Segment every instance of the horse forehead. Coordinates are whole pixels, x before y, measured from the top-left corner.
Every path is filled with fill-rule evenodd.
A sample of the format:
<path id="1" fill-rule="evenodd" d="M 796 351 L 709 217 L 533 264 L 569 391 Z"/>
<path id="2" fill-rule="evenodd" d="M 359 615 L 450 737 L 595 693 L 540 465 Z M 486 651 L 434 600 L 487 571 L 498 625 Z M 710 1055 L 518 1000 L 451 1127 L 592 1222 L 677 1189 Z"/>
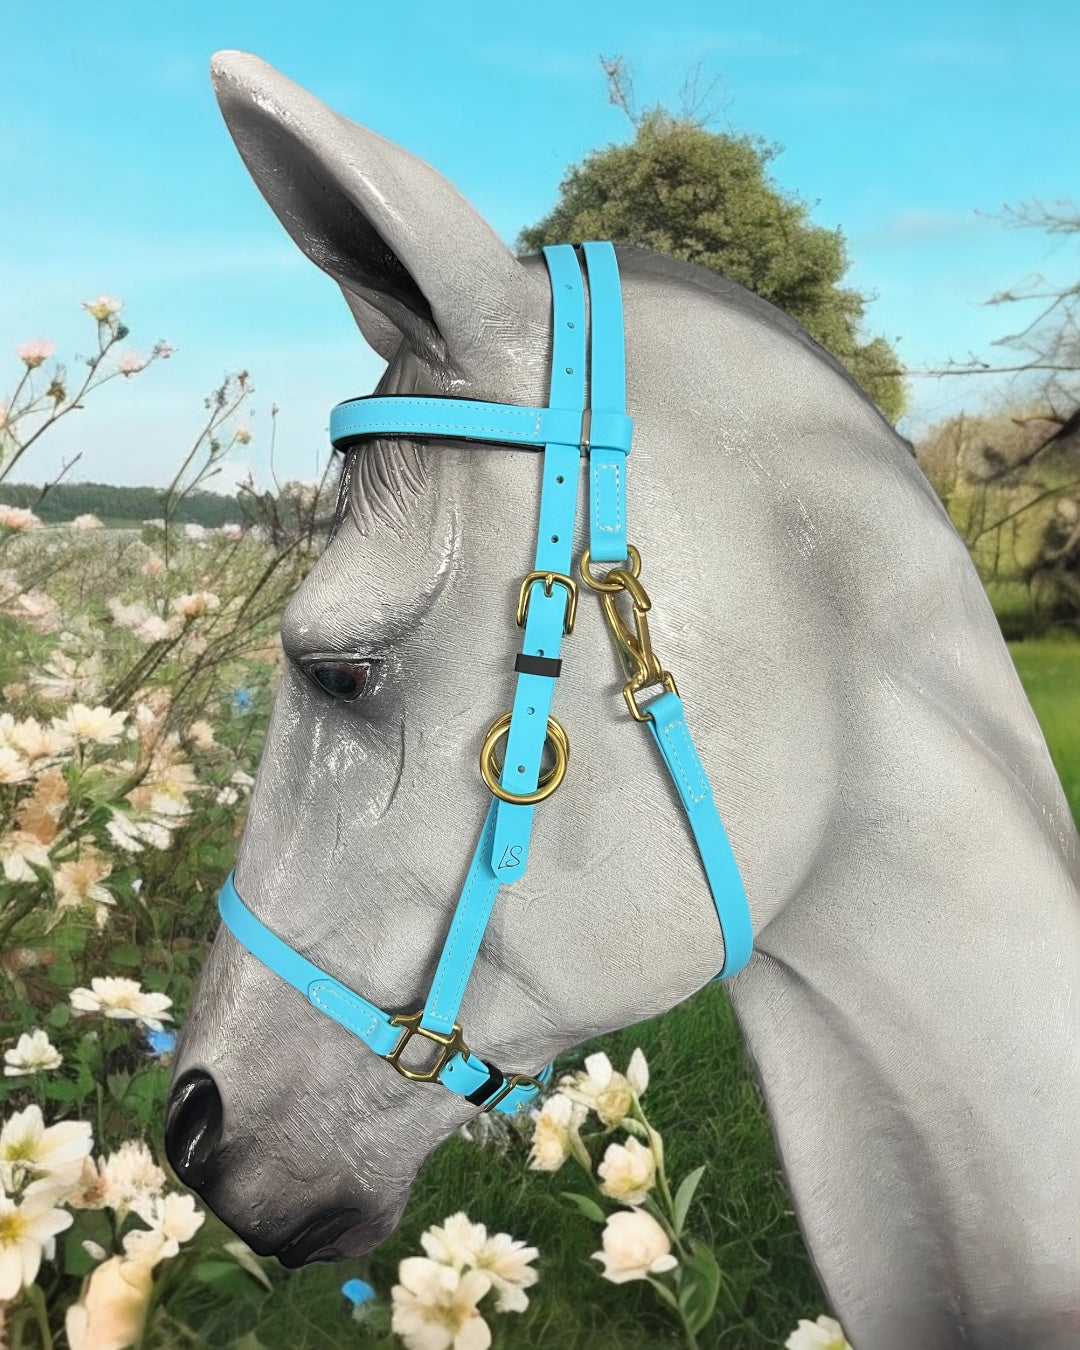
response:
<path id="1" fill-rule="evenodd" d="M 287 649 L 291 641 L 301 648 L 321 638 L 344 641 L 353 634 L 376 640 L 382 633 L 389 640 L 399 636 L 427 612 L 450 576 L 458 553 L 456 511 L 441 508 L 430 482 L 395 529 L 385 525 L 372 531 L 362 530 L 348 512 L 334 537 L 289 602 L 282 620 L 282 636 Z"/>

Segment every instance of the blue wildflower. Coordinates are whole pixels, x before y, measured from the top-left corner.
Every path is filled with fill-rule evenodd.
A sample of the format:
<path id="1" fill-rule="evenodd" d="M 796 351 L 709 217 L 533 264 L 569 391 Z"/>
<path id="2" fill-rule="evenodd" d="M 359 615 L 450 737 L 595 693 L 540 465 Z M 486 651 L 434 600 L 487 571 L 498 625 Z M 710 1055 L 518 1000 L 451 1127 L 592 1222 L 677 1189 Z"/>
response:
<path id="1" fill-rule="evenodd" d="M 355 1278 L 347 1281 L 341 1286 L 341 1293 L 357 1308 L 375 1297 L 375 1291 L 373 1287 L 362 1279 Z"/>
<path id="2" fill-rule="evenodd" d="M 146 1036 L 146 1043 L 152 1054 L 158 1057 L 163 1057 L 174 1052 L 177 1042 L 177 1034 L 172 1031 L 163 1029 L 159 1031 L 149 1030 Z"/>
<path id="3" fill-rule="evenodd" d="M 231 704 L 234 715 L 241 716 L 251 711 L 253 704 L 253 698 L 250 692 L 244 688 L 238 688 L 231 691 Z"/>

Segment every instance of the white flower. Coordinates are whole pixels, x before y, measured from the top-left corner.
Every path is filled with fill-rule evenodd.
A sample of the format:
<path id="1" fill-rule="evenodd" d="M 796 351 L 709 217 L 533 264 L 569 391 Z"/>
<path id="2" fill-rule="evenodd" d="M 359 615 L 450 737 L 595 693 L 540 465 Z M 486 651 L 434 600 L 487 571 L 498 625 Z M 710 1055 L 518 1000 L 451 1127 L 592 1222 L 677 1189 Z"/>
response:
<path id="1" fill-rule="evenodd" d="M 23 832 L 15 831 L 0 838 L 0 857 L 5 878 L 10 882 L 36 882 L 37 878 L 30 863 L 52 871 L 52 866 L 47 847 L 34 837 Z"/>
<path id="2" fill-rule="evenodd" d="M 831 1317 L 822 1314 L 813 1323 L 806 1319 L 800 1319 L 796 1330 L 792 1332 L 784 1344 L 786 1350 L 852 1350 L 839 1323 Z"/>
<path id="3" fill-rule="evenodd" d="M 241 524 L 233 522 L 228 522 L 219 528 L 219 532 L 224 538 L 231 542 L 239 541 L 243 536 L 245 530 Z"/>
<path id="4" fill-rule="evenodd" d="M 153 1263 L 119 1256 L 113 1256 L 92 1272 L 78 1301 L 69 1306 L 64 1320 L 69 1350 L 122 1350 L 137 1343 L 142 1332 L 153 1284 Z"/>
<path id="5" fill-rule="evenodd" d="M 102 658 L 98 650 L 83 656 L 73 657 L 62 651 L 56 651 L 46 665 L 44 674 L 32 673 L 29 682 L 47 698 L 54 700 L 96 698 L 100 690 L 103 674 Z"/>
<path id="6" fill-rule="evenodd" d="M 235 788 L 229 787 L 224 787 L 215 795 L 215 804 L 219 806 L 230 806 L 236 804 L 240 799 L 239 794 Z"/>
<path id="7" fill-rule="evenodd" d="M 10 724 L 0 728 L 0 737 L 32 761 L 55 757 L 71 749 L 74 741 L 69 733 L 53 727 L 45 727 L 32 716 L 16 723 L 11 719 Z M 2 715 L 0 722 L 8 716 Z"/>
<path id="8" fill-rule="evenodd" d="M 122 812 L 114 811 L 113 815 L 106 823 L 106 830 L 111 840 L 119 847 L 125 851 L 135 853 L 143 851 L 143 845 L 135 822 Z"/>
<path id="9" fill-rule="evenodd" d="M 609 1217 L 602 1236 L 603 1250 L 592 1254 L 591 1259 L 599 1259 L 604 1265 L 602 1276 L 615 1284 L 644 1278 L 649 1274 L 658 1274 L 674 1269 L 678 1262 L 670 1250 L 670 1242 L 664 1230 L 652 1216 L 640 1209 L 620 1210 Z"/>
<path id="10" fill-rule="evenodd" d="M 21 344 L 15 350 L 17 355 L 26 365 L 29 369 L 33 369 L 44 363 L 55 352 L 55 343 L 42 339 L 32 339 Z"/>
<path id="11" fill-rule="evenodd" d="M 5 1067 L 4 1076 L 13 1077 L 56 1069 L 63 1063 L 62 1057 L 49 1040 L 47 1033 L 39 1028 L 32 1032 L 20 1035 L 15 1047 L 4 1052 Z"/>
<path id="12" fill-rule="evenodd" d="M 159 1235 L 162 1240 L 159 1259 L 172 1257 L 178 1253 L 180 1244 L 191 1239 L 205 1221 L 205 1214 L 196 1208 L 193 1195 L 170 1192 L 162 1196 L 143 1196 L 135 1201 L 132 1208 L 149 1226 L 151 1232 Z M 150 1243 L 150 1238 L 138 1238 L 135 1245 L 145 1245 Z M 125 1249 L 131 1253 L 125 1240 Z"/>
<path id="13" fill-rule="evenodd" d="M 129 377 L 141 371 L 149 364 L 150 358 L 134 351 L 128 350 L 119 355 L 116 361 L 116 370 L 125 377 Z"/>
<path id="14" fill-rule="evenodd" d="M 167 1179 L 165 1173 L 156 1163 L 146 1144 L 141 1140 L 128 1140 L 119 1149 L 97 1164 L 101 1182 L 102 1205 L 122 1214 L 141 1205 L 146 1205 L 164 1189 Z"/>
<path id="15" fill-rule="evenodd" d="M 403 1259 L 399 1266 L 400 1283 L 392 1288 L 392 1330 L 402 1338 L 408 1350 L 487 1350 L 491 1343 L 490 1329 L 480 1314 L 477 1305 L 492 1287 L 489 1277 L 476 1269 L 463 1272 L 424 1257 L 412 1257 Z"/>
<path id="16" fill-rule="evenodd" d="M 29 764 L 16 749 L 8 745 L 0 745 L 0 784 L 14 784 L 25 781 L 32 775 Z"/>
<path id="17" fill-rule="evenodd" d="M 81 1012 L 99 1012 L 112 1019 L 131 1020 L 148 1029 L 161 1031 L 163 1021 L 172 1019 L 168 1011 L 173 1001 L 165 994 L 143 991 L 138 981 L 123 977 L 94 977 L 91 982 L 91 990 L 81 986 L 71 991 L 69 996 L 72 1007 Z"/>
<path id="18" fill-rule="evenodd" d="M 220 609 L 221 602 L 219 597 L 214 593 L 206 591 L 192 592 L 175 597 L 172 603 L 173 610 L 184 617 L 191 618 L 198 617 L 207 612 L 212 612 Z"/>
<path id="19" fill-rule="evenodd" d="M 609 1145 L 597 1171 L 602 1180 L 600 1188 L 603 1194 L 622 1203 L 632 1206 L 641 1204 L 656 1181 L 656 1161 L 651 1149 L 645 1146 L 636 1138 L 630 1137 L 625 1144 L 613 1143 Z"/>
<path id="20" fill-rule="evenodd" d="M 81 703 L 74 703 L 67 711 L 63 718 L 52 718 L 53 725 L 59 730 L 68 732 L 77 739 L 91 741 L 101 744 L 115 744 L 120 740 L 128 714 L 124 712 L 114 712 L 102 705 L 91 708 Z"/>
<path id="21" fill-rule="evenodd" d="M 530 1170 L 547 1171 L 556 1171 L 563 1165 L 571 1150 L 571 1132 L 579 1128 L 586 1118 L 587 1110 L 562 1093 L 556 1093 L 546 1100 L 539 1112 L 533 1112 L 535 1127 L 528 1164 Z"/>
<path id="22" fill-rule="evenodd" d="M 458 1269 L 474 1265 L 476 1256 L 486 1241 L 486 1225 L 472 1223 L 464 1212 L 458 1212 L 445 1220 L 442 1226 L 433 1226 L 422 1234 L 420 1240 L 424 1250 L 430 1258 Z"/>
<path id="23" fill-rule="evenodd" d="M 208 532 L 205 526 L 195 522 L 187 522 L 184 527 L 184 533 L 186 538 L 194 540 L 199 540 L 204 539 Z"/>
<path id="24" fill-rule="evenodd" d="M 55 868 L 53 881 L 57 894 L 60 908 L 75 908 L 82 904 L 93 904 L 99 911 L 101 906 L 111 906 L 115 904 L 115 897 L 100 883 L 111 874 L 113 865 L 94 852 L 87 850 L 80 859 L 64 862 Z"/>
<path id="25" fill-rule="evenodd" d="M 151 612 L 146 605 L 138 601 L 130 605 L 126 604 L 114 597 L 108 601 L 108 607 L 114 622 L 119 626 L 132 629 L 149 617 Z"/>
<path id="26" fill-rule="evenodd" d="M 215 743 L 213 728 L 211 724 L 203 718 L 191 723 L 187 730 L 186 739 L 199 750 L 207 750 L 213 747 Z"/>
<path id="27" fill-rule="evenodd" d="M 141 641 L 152 642 L 161 641 L 173 636 L 177 630 L 172 623 L 156 615 L 148 615 L 144 620 L 135 626 L 132 630 Z"/>
<path id="28" fill-rule="evenodd" d="M 99 323 L 112 321 L 119 313 L 123 304 L 122 300 L 108 295 L 101 295 L 96 300 L 89 302 L 83 302 L 82 307 L 88 311 Z"/>
<path id="29" fill-rule="evenodd" d="M 560 1081 L 560 1089 L 576 1102 L 595 1112 L 605 1125 L 619 1125 L 630 1111 L 633 1100 L 640 1099 L 648 1085 L 648 1068 L 642 1050 L 638 1047 L 633 1053 L 625 1076 L 614 1071 L 606 1054 L 600 1051 L 585 1058 L 585 1071 L 566 1076 Z"/>
<path id="30" fill-rule="evenodd" d="M 0 1192 L 0 1305 L 15 1298 L 21 1288 L 32 1284 L 39 1270 L 44 1248 L 52 1249 L 56 1235 L 71 1226 L 74 1217 L 71 1213 L 53 1207 L 54 1192 L 31 1186 L 20 1202 Z"/>
<path id="31" fill-rule="evenodd" d="M 496 1311 L 524 1312 L 528 1306 L 528 1298 L 524 1291 L 538 1280 L 539 1274 L 529 1263 L 537 1258 L 539 1253 L 537 1248 L 528 1246 L 522 1241 L 512 1239 L 508 1233 L 499 1233 L 487 1239 L 477 1253 L 473 1265 L 491 1279 L 493 1288 L 497 1291 Z"/>
<path id="32" fill-rule="evenodd" d="M 103 522 L 95 515 L 91 513 L 87 513 L 74 517 L 70 523 L 70 528 L 74 530 L 81 531 L 97 529 L 103 528 Z"/>
<path id="33" fill-rule="evenodd" d="M 75 1184 L 82 1169 L 82 1162 L 89 1154 L 93 1145 L 91 1124 L 84 1121 L 61 1121 L 46 1128 L 40 1107 L 32 1105 L 11 1116 L 0 1130 L 0 1180 L 10 1193 L 30 1181 L 47 1181 L 54 1195 L 56 1188 L 65 1189 Z"/>
<path id="34" fill-rule="evenodd" d="M 0 526 L 14 531 L 27 531 L 41 526 L 42 522 L 32 511 L 26 508 L 20 508 L 0 503 Z"/>

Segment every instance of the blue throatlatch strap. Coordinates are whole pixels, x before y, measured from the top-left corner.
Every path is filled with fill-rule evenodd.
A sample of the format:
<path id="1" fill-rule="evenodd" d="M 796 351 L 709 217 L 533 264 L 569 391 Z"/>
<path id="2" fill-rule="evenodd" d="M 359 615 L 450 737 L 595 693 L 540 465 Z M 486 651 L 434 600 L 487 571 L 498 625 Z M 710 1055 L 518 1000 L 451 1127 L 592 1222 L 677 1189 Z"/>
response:
<path id="1" fill-rule="evenodd" d="M 585 408 L 585 314 L 582 278 L 573 247 L 564 244 L 543 249 L 551 281 L 553 302 L 553 356 L 548 408 L 533 408 L 435 397 L 373 396 L 345 401 L 331 411 L 330 432 L 335 449 L 346 449 L 358 438 L 387 433 L 543 447 L 544 459 L 535 573 L 570 575 L 581 452 L 589 451 L 590 553 L 594 561 L 619 562 L 627 557 L 626 464 L 633 424 L 625 412 L 625 366 L 621 289 L 614 249 L 607 241 L 583 244 L 590 293 L 590 409 Z M 450 1036 L 499 886 L 524 874 L 534 807 L 492 798 L 420 1021 L 420 1030 Z M 679 696 L 668 692 L 648 704 L 648 724 L 683 803 L 712 892 L 725 941 L 724 979 L 743 968 L 752 951 L 752 929 L 743 886 L 701 762 L 691 742 Z M 537 787 L 564 634 L 571 614 L 571 591 L 555 576 L 550 587 L 543 574 L 528 585 L 522 650 L 500 784 L 519 796 Z M 258 958 L 383 1057 L 390 1055 L 405 1033 L 383 1012 L 297 953 L 254 916 L 237 893 L 230 874 L 218 900 L 223 919 L 235 936 Z M 478 1106 L 495 1097 L 510 1078 L 472 1053 L 457 1053 L 444 1065 L 438 1080 Z M 534 1083 L 520 1083 L 498 1100 L 493 1109 L 511 1114 L 538 1094 Z M 551 1078 L 552 1064 L 535 1076 L 543 1084 Z"/>
<path id="2" fill-rule="evenodd" d="M 672 778 L 689 821 L 713 897 L 725 944 L 724 965 L 715 979 L 727 978 L 742 969 L 750 959 L 753 937 L 752 926 L 742 880 L 707 777 L 687 729 L 681 697 L 671 692 L 666 692 L 647 703 L 647 723 Z"/>

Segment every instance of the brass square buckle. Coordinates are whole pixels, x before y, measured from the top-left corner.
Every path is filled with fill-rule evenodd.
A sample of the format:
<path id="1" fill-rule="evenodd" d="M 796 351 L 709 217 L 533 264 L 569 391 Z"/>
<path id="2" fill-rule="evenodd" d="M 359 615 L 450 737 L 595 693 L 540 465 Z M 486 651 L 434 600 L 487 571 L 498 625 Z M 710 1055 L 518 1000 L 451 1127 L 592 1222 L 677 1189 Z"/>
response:
<path id="1" fill-rule="evenodd" d="M 411 1081 L 424 1082 L 436 1082 L 443 1069 L 456 1053 L 468 1054 L 468 1049 L 463 1039 L 461 1026 L 455 1022 L 452 1033 L 448 1035 L 432 1031 L 419 1025 L 424 1009 L 411 1014 L 398 1014 L 390 1019 L 391 1025 L 405 1027 L 404 1032 L 395 1047 L 385 1058 L 398 1072 Z M 400 1063 L 400 1056 L 406 1045 L 416 1034 L 444 1046 L 436 1063 L 431 1069 L 423 1071 L 412 1070 Z"/>
<path id="2" fill-rule="evenodd" d="M 548 571 L 531 571 L 524 579 L 521 585 L 516 613 L 516 622 L 519 627 L 524 628 L 527 616 L 532 584 L 538 580 L 543 582 L 545 596 L 551 597 L 555 583 L 562 586 L 567 596 L 563 628 L 565 636 L 573 633 L 577 607 L 578 588 L 574 579 L 564 574 Z"/>
<path id="3" fill-rule="evenodd" d="M 524 1083 L 534 1084 L 541 1092 L 545 1086 L 540 1080 L 524 1074 L 518 1074 L 511 1077 L 498 1092 L 482 1109 L 482 1113 L 489 1112 L 500 1102 L 516 1087 Z"/>

